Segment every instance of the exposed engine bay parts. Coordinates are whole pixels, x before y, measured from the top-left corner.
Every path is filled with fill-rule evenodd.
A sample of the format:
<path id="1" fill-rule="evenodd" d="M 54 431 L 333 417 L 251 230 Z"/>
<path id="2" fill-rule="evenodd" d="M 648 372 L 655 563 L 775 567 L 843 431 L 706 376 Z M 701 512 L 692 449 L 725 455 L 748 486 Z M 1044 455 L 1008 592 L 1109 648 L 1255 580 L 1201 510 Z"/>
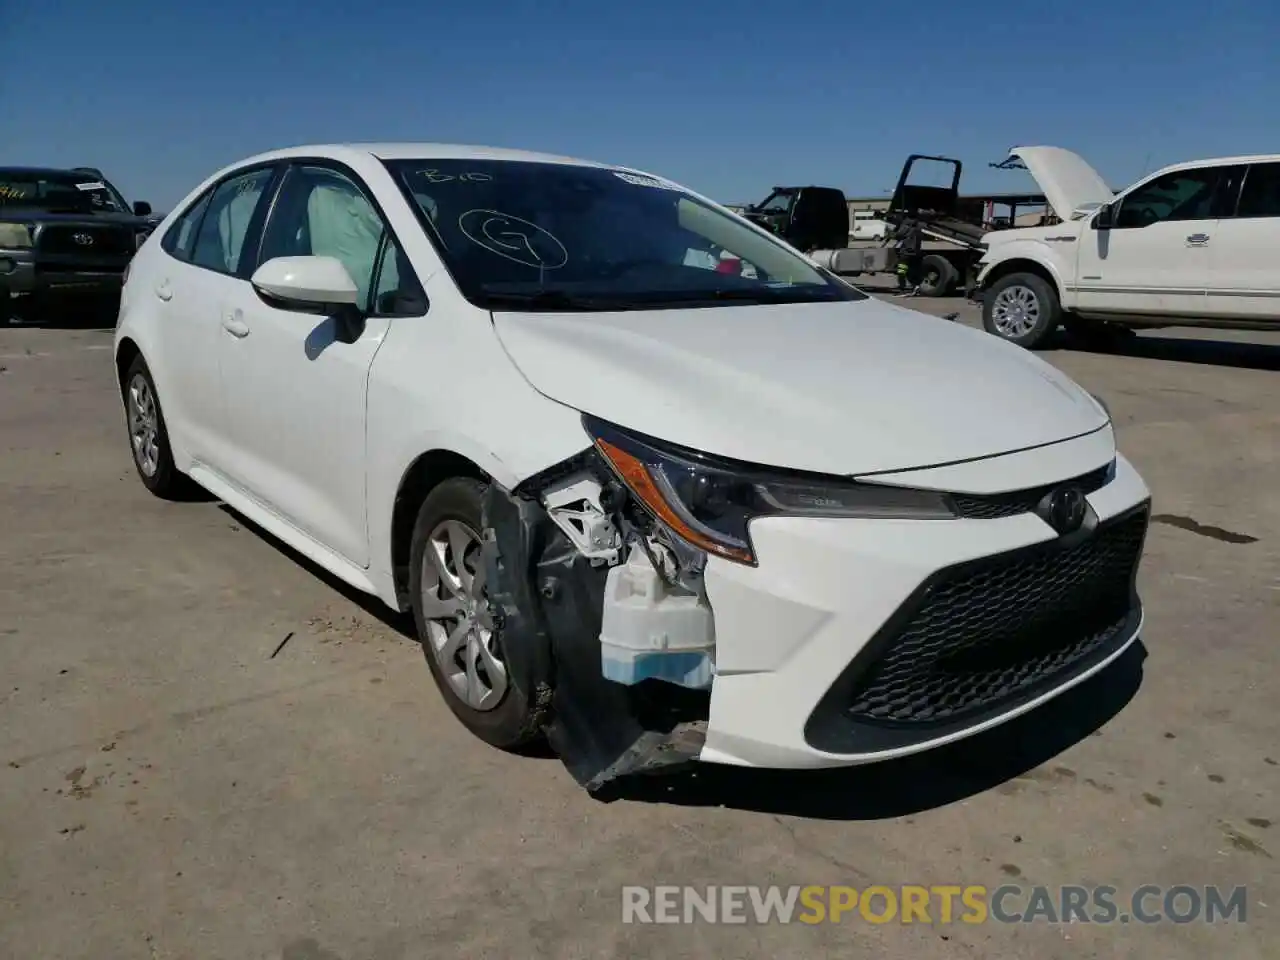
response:
<path id="1" fill-rule="evenodd" d="M 701 750 L 714 660 L 714 618 L 701 583 L 702 553 L 676 546 L 617 479 L 594 448 L 509 492 L 491 484 L 484 500 L 483 521 L 489 532 L 483 549 L 492 607 L 495 611 L 511 679 L 537 702 L 549 699 L 552 718 L 546 735 L 577 781 L 593 791 L 616 777 L 695 759 Z"/>

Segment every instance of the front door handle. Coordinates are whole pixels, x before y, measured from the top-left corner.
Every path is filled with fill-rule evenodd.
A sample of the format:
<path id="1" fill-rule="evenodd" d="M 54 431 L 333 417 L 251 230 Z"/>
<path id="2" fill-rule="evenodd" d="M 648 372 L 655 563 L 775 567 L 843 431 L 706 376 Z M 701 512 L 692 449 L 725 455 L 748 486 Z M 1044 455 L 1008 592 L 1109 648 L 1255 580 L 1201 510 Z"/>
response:
<path id="1" fill-rule="evenodd" d="M 173 296 L 173 292 L 168 280 L 164 280 L 155 287 L 155 293 L 158 298 L 163 301 L 170 301 Z"/>
<path id="2" fill-rule="evenodd" d="M 1186 240 L 1189 245 L 1198 246 L 1203 246 L 1208 244 L 1210 238 L 1209 234 L 1199 233 L 1186 236 Z"/>
<path id="3" fill-rule="evenodd" d="M 240 340 L 245 337 L 250 333 L 250 329 L 248 325 L 244 320 L 241 311 L 238 310 L 233 313 L 225 315 L 222 322 L 223 329 Z"/>

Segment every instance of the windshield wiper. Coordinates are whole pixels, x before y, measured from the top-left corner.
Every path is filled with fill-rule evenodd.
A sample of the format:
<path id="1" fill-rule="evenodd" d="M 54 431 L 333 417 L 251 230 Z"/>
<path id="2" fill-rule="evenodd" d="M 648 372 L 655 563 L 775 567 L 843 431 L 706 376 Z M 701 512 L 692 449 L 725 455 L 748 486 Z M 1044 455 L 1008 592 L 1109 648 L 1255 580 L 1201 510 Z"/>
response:
<path id="1" fill-rule="evenodd" d="M 487 307 L 503 306 L 539 310 L 592 311 L 599 311 L 621 309 L 637 305 L 630 301 L 609 298 L 583 297 L 560 290 L 542 290 L 526 292 L 497 292 L 481 291 Z"/>
<path id="2" fill-rule="evenodd" d="M 814 296 L 815 291 L 806 291 L 797 286 L 785 286 L 781 287 L 745 287 L 723 288 L 699 291 L 679 291 L 662 295 L 662 302 L 667 303 L 694 302 L 734 302 L 766 304 L 825 301 L 837 298 L 829 295 Z"/>

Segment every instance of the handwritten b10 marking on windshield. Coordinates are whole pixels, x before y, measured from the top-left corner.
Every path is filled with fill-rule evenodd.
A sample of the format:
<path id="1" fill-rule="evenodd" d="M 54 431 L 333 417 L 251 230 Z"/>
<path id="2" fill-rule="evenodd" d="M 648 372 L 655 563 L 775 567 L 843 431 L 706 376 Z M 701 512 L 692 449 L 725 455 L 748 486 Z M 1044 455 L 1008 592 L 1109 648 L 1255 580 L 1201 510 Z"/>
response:
<path id="1" fill-rule="evenodd" d="M 464 182 L 485 182 L 492 181 L 493 177 L 489 174 L 481 172 L 466 172 L 459 174 L 448 174 L 432 169 L 419 171 L 419 175 L 432 184 L 437 184 L 455 181 Z"/>
<path id="2" fill-rule="evenodd" d="M 544 269 L 558 269 L 568 262 L 568 251 L 557 238 L 545 229 L 530 221 L 494 210 L 474 209 L 466 212 L 458 218 L 459 228 L 469 240 L 492 253 L 525 266 Z"/>

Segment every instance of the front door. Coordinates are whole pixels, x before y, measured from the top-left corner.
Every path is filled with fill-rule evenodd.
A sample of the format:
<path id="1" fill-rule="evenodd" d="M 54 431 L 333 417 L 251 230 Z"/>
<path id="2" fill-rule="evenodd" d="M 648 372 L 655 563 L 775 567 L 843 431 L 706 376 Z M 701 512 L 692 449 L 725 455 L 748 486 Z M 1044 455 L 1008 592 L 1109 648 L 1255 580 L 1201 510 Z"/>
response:
<path id="1" fill-rule="evenodd" d="M 1221 168 L 1199 168 L 1170 172 L 1139 185 L 1113 203 L 1111 229 L 1096 229 L 1096 218 L 1080 236 L 1077 271 L 1077 305 L 1079 310 L 1136 314 L 1201 316 L 1204 312 L 1210 260 L 1210 247 L 1217 222 L 1215 203 Z"/>
<path id="2" fill-rule="evenodd" d="M 351 275 L 368 310 L 360 329 L 352 331 L 333 318 L 267 304 L 247 282 L 223 316 L 220 362 L 225 401 L 236 453 L 232 480 L 283 519 L 359 567 L 369 563 L 365 491 L 365 421 L 368 374 L 391 320 L 378 308 L 379 292 L 395 282 L 392 277 L 400 260 L 382 218 L 361 187 L 345 173 L 326 165 L 297 164 L 288 169 L 264 231 L 258 263 L 280 256 L 324 255 L 339 258 Z"/>

